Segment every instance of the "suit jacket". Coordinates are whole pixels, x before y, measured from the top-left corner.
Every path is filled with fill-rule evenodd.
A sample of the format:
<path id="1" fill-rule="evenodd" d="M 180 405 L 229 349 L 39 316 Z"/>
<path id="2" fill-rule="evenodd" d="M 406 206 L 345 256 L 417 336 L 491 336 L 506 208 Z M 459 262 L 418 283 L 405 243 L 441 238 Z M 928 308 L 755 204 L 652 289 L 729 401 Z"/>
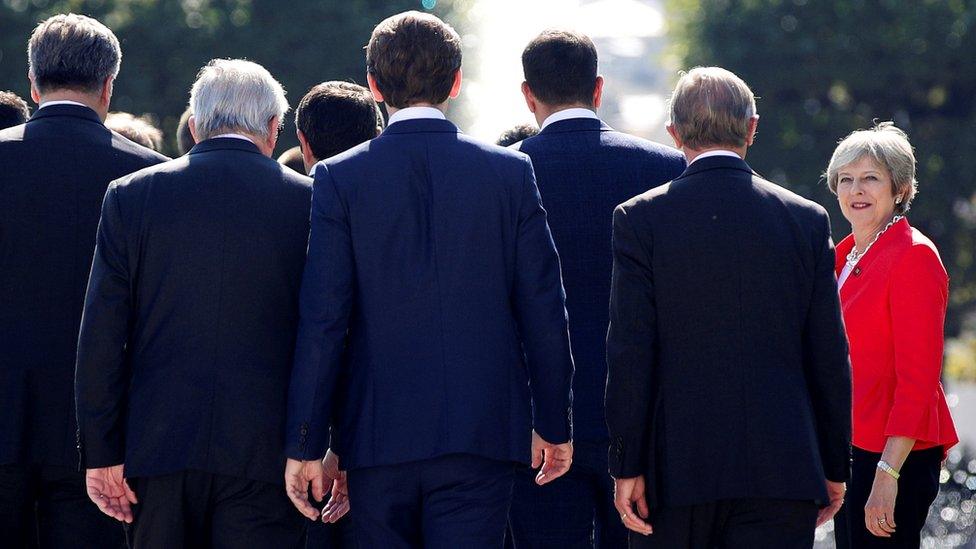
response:
<path id="1" fill-rule="evenodd" d="M 937 250 L 929 239 L 902 219 L 884 232 L 859 261 L 841 289 L 840 293 L 853 370 L 853 446 L 872 452 L 882 452 L 888 436 L 904 436 L 916 439 L 915 449 L 919 450 L 941 445 L 946 453 L 958 440 L 940 381 L 942 368 L 945 314 L 948 300 L 948 277 Z M 839 275 L 854 244 L 853 236 L 849 235 L 837 247 L 835 270 Z"/>
<path id="2" fill-rule="evenodd" d="M 92 108 L 72 105 L 52 105 L 37 110 L 26 124 L 0 131 L 0 323 L 0 464 L 10 463 L 39 464 L 77 468 L 79 456 L 76 448 L 76 422 L 72 397 L 76 343 L 102 199 L 111 180 L 168 159 L 107 129 Z"/>
<path id="3" fill-rule="evenodd" d="M 197 144 L 187 155 L 113 182 L 105 196 L 78 346 L 76 393 L 85 467 L 92 468 L 124 463 L 127 477 L 151 476 L 192 469 L 280 484 L 284 462 L 283 446 L 286 396 L 298 319 L 298 296 L 307 242 L 311 181 L 261 154 L 254 144 L 237 138 L 213 138 Z"/>
<path id="4" fill-rule="evenodd" d="M 447 120 L 417 119 L 393 123 L 377 138 L 319 164 L 315 172 L 310 240 L 301 296 L 301 320 L 289 401 L 288 456 L 298 459 L 320 459 L 328 448 L 330 422 L 336 429 L 333 445 L 346 469 L 393 464 L 456 453 L 468 453 L 501 460 L 528 461 L 532 427 L 548 442 L 563 443 L 571 438 L 570 420 L 572 363 L 559 264 L 527 156 L 473 140 Z"/>
<path id="5" fill-rule="evenodd" d="M 742 159 L 718 156 L 695 161 L 679 178 L 622 204 L 614 213 L 614 260 L 608 352 L 607 417 L 611 435 L 611 472 L 616 478 L 646 475 L 651 505 L 680 506 L 734 498 L 774 498 L 827 501 L 824 480 L 845 481 L 849 475 L 851 404 L 850 370 L 833 269 L 834 257 L 827 214 L 821 207 L 755 175 Z"/>
<path id="6" fill-rule="evenodd" d="M 682 173 L 685 167 L 685 158 L 678 150 L 616 131 L 598 119 L 577 118 L 553 122 L 536 135 L 521 142 L 519 149 L 531 158 L 551 231 L 559 253 L 567 299 L 570 332 L 575 369 L 573 384 L 573 424 L 575 439 L 605 443 L 608 437 L 604 411 L 604 393 L 607 373 L 605 345 L 609 316 L 608 306 L 610 291 L 612 213 L 617 205 L 636 195 L 673 179 Z"/>

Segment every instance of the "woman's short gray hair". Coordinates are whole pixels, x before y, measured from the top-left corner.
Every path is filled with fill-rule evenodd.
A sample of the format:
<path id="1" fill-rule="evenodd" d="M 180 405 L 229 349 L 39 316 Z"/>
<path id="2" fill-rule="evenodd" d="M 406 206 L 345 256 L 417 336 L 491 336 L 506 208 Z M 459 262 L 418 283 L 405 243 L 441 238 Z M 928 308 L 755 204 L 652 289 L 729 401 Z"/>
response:
<path id="1" fill-rule="evenodd" d="M 840 170 L 868 155 L 889 172 L 892 182 L 892 194 L 901 195 L 902 199 L 895 207 L 895 214 L 903 214 L 908 211 L 911 203 L 917 192 L 916 169 L 916 160 L 913 149 L 905 132 L 889 121 L 878 123 L 871 129 L 855 131 L 840 141 L 831 158 L 827 170 L 826 176 L 829 189 L 835 194 L 837 193 L 838 177 Z"/>
<path id="2" fill-rule="evenodd" d="M 39 24 L 34 30 L 28 42 L 29 75 L 40 93 L 58 89 L 73 89 L 90 93 L 100 91 L 107 79 L 116 77 L 120 69 L 121 53 L 119 42 L 113 32 L 97 20 L 86 16 L 71 13 L 52 16 Z"/>
<path id="3" fill-rule="evenodd" d="M 670 122 L 685 145 L 693 149 L 722 145 L 740 147 L 744 145 L 748 137 L 750 119 L 757 113 L 754 95 L 746 83 L 732 72 L 719 67 L 697 67 L 680 77 L 670 99 Z"/>
<path id="4" fill-rule="evenodd" d="M 193 113 L 197 140 L 201 141 L 221 133 L 234 132 L 244 132 L 268 138 L 268 122 L 275 117 L 282 123 L 289 106 L 282 86 L 262 65 L 242 59 L 214 59 L 201 69 L 192 87 L 190 95 L 190 106 Z"/>

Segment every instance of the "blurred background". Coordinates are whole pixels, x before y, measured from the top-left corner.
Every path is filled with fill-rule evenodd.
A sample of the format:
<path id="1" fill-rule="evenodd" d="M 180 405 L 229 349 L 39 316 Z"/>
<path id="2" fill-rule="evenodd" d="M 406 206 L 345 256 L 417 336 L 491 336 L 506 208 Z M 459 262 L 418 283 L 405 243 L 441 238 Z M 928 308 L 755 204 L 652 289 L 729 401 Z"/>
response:
<path id="1" fill-rule="evenodd" d="M 666 143 L 667 96 L 680 71 L 698 65 L 721 65 L 739 74 L 758 95 L 759 135 L 748 157 L 751 166 L 766 177 L 826 206 L 832 215 L 836 240 L 850 232 L 821 177 L 837 141 L 853 130 L 870 126 L 873 120 L 891 120 L 907 131 L 917 150 L 920 192 L 910 213 L 911 222 L 936 242 L 951 277 L 944 381 L 963 442 L 952 451 L 942 475 L 942 490 L 931 512 L 923 547 L 976 547 L 976 253 L 976 0 L 534 0 L 0 0 L 0 87 L 28 98 L 26 43 L 33 26 L 51 14 L 71 11 L 96 17 L 115 31 L 123 46 L 122 68 L 116 83 L 112 109 L 150 116 L 165 132 L 164 153 L 176 154 L 174 131 L 196 71 L 212 57 L 244 57 L 265 65 L 285 86 L 292 107 L 317 82 L 339 79 L 364 84 L 364 47 L 376 22 L 406 9 L 429 10 L 453 25 L 463 37 L 465 82 L 460 99 L 450 107 L 449 116 L 469 134 L 491 141 L 517 123 L 534 121 L 522 101 L 520 52 L 529 39 L 547 26 L 569 26 L 591 35 L 599 50 L 601 72 L 607 80 L 601 116 L 613 127 Z M 291 119 L 275 154 L 297 144 Z M 830 525 L 817 532 L 819 546 L 831 546 Z"/>

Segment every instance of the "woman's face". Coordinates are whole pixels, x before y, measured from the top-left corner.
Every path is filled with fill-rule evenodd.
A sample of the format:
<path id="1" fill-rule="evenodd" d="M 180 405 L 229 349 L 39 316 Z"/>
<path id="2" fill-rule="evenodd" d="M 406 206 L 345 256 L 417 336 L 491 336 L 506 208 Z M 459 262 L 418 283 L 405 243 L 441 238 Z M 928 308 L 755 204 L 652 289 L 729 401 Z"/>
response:
<path id="1" fill-rule="evenodd" d="M 878 163 L 870 155 L 866 155 L 838 170 L 837 193 L 840 207 L 844 216 L 851 224 L 855 231 L 859 229 L 871 230 L 883 227 L 893 218 L 895 206 L 895 197 L 892 191 L 893 186 L 890 174 L 886 168 Z"/>

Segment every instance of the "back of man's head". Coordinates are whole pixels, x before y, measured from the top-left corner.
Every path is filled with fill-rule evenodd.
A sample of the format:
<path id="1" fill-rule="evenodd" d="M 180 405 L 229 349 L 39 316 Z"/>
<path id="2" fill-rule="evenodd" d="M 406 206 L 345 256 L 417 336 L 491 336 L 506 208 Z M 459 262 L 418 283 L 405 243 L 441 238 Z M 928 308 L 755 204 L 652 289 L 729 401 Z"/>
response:
<path id="1" fill-rule="evenodd" d="M 49 18 L 38 25 L 33 32 L 28 43 L 29 75 L 39 93 L 46 93 L 55 90 L 70 90 L 86 93 L 99 92 L 107 79 L 116 77 L 120 68 L 121 52 L 119 42 L 112 31 L 96 20 L 82 15 L 70 14 L 60 14 Z"/>
<path id="2" fill-rule="evenodd" d="M 461 66 L 462 57 L 460 37 L 454 29 L 432 14 L 409 11 L 387 18 L 376 26 L 366 47 L 367 71 L 375 80 L 377 87 L 387 104 L 397 109 L 420 103 L 435 105 L 443 103 L 449 98 L 457 72 Z"/>
<path id="3" fill-rule="evenodd" d="M 198 142 L 223 133 L 239 132 L 268 139 L 270 132 L 269 122 L 275 118 L 281 123 L 288 108 L 284 90 L 279 82 L 261 65 L 241 59 L 214 59 L 201 69 L 191 89 L 190 106 L 193 113 L 195 135 Z"/>
<path id="4" fill-rule="evenodd" d="M 525 81 L 537 100 L 551 106 L 583 105 L 589 107 L 593 105 L 595 87 L 598 75 L 598 56 L 594 43 L 585 35 L 574 31 L 552 29 L 544 31 L 528 44 L 521 55 Z"/>
<path id="5" fill-rule="evenodd" d="M 301 100 L 296 108 L 295 119 L 296 127 L 304 136 L 315 159 L 320 160 L 336 155 L 376 136 L 383 126 L 382 114 L 368 89 L 352 83 L 336 81 L 329 81 L 314 86 Z"/>
<path id="6" fill-rule="evenodd" d="M 194 146 L 195 142 L 192 134 L 189 129 L 189 119 L 192 115 L 192 109 L 187 107 L 181 116 L 178 123 L 176 133 L 176 144 L 180 155 L 186 154 Z"/>
<path id="7" fill-rule="evenodd" d="M 303 155 L 299 146 L 294 146 L 283 153 L 278 157 L 277 161 L 282 164 L 303 175 L 307 174 L 305 167 Z"/>
<path id="8" fill-rule="evenodd" d="M 110 129 L 122 135 L 128 139 L 152 150 L 159 151 L 161 147 L 163 135 L 161 130 L 155 126 L 147 116 L 138 117 L 126 112 L 110 112 L 105 121 L 105 125 Z"/>
<path id="9" fill-rule="evenodd" d="M 670 104 L 670 123 L 685 147 L 698 150 L 720 146 L 739 148 L 745 145 L 749 138 L 749 122 L 756 114 L 755 98 L 747 84 L 732 72 L 718 67 L 697 67 L 682 76 L 675 87 Z"/>
<path id="10" fill-rule="evenodd" d="M 0 130 L 25 123 L 30 115 L 28 106 L 24 99 L 12 92 L 6 91 L 0 91 Z"/>

